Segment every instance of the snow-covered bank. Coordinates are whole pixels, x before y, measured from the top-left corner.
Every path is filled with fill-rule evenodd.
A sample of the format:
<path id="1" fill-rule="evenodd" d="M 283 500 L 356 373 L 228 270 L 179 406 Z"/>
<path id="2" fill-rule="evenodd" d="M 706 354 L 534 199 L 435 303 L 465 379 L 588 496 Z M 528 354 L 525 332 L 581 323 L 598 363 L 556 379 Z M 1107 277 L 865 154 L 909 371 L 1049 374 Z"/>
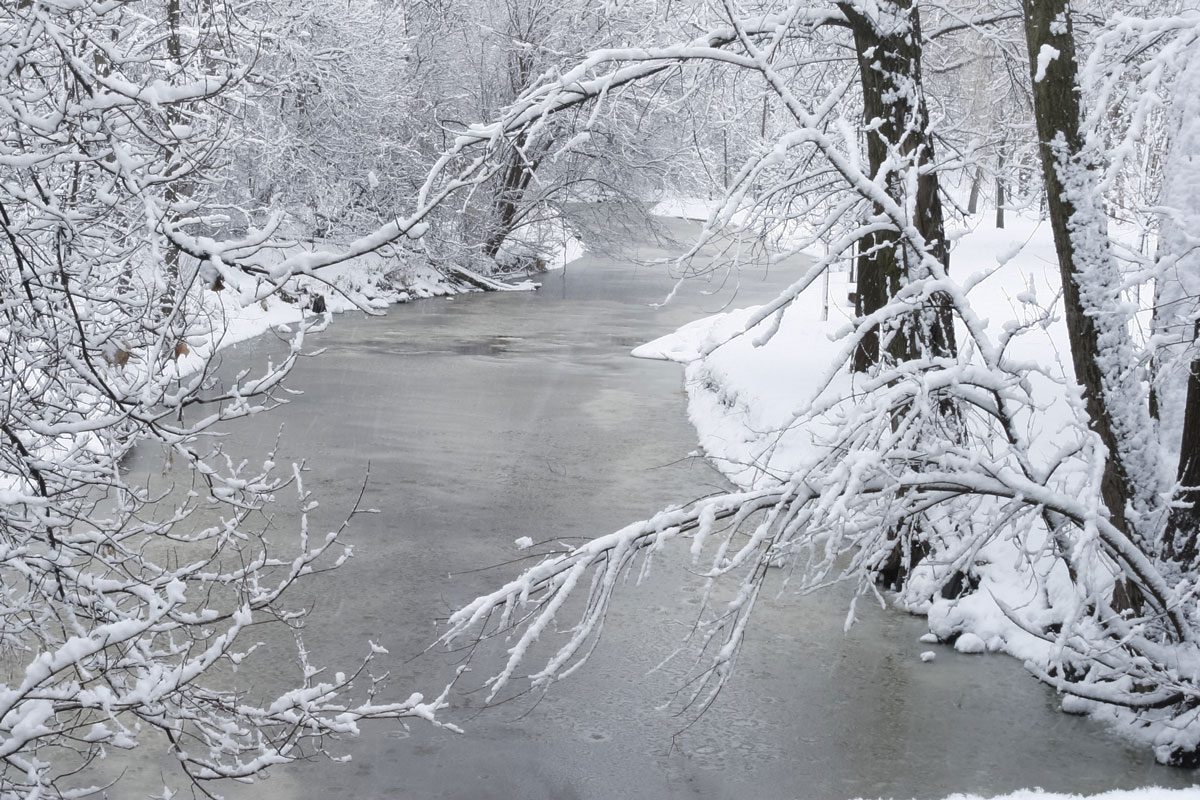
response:
<path id="1" fill-rule="evenodd" d="M 834 273 L 828 285 L 828 303 L 815 282 L 778 319 L 772 314 L 756 325 L 756 309 L 734 311 L 701 320 L 634 350 L 634 355 L 684 363 L 689 415 L 706 456 L 740 489 L 766 489 L 817 464 L 845 462 L 848 474 L 856 470 L 852 456 L 869 465 L 873 454 L 856 451 L 849 455 L 829 436 L 839 424 L 843 432 L 856 426 L 854 397 L 867 388 L 867 379 L 830 367 L 845 362 L 851 307 L 846 273 Z M 1037 366 L 1012 369 L 1031 401 L 1014 418 L 1033 461 L 1046 466 L 1066 497 L 1088 491 L 1078 467 L 1057 472 L 1077 444 L 1080 425 L 1066 328 L 1057 310 L 1060 288 L 1050 225 L 1014 216 L 1003 231 L 986 224 L 953 233 L 952 272 L 969 296 L 973 321 L 992 343 L 1000 343 L 1006 364 Z M 952 551 L 936 565 L 927 560 L 909 575 L 904 592 L 893 597 L 905 609 L 928 616 L 930 632 L 922 642 L 952 646 L 962 653 L 1002 652 L 1016 657 L 1049 682 L 1062 647 L 1053 633 L 1080 612 L 1071 576 L 1048 542 L 1048 532 L 1036 518 L 1019 534 L 1009 532 L 972 539 L 972 548 Z M 1200 737 L 1200 712 L 1185 709 L 1158 717 L 1151 709 L 1134 712 L 1065 694 L 1064 711 L 1091 714 L 1112 723 L 1122 734 L 1153 748 L 1160 761 L 1172 762 L 1178 752 L 1193 752 Z M 992 532 L 1010 509 L 981 504 L 979 515 L 965 525 Z M 972 591 L 944 583 L 956 563 Z M 959 322 L 964 363 L 972 359 L 971 338 Z M 982 441 L 978 458 L 986 460 L 994 443 Z M 1095 591 L 1112 593 L 1113 582 Z"/>
<path id="2" fill-rule="evenodd" d="M 187 374 L 201 367 L 215 351 L 274 330 L 289 330 L 307 320 L 320 327 L 334 314 L 363 309 L 378 311 L 414 300 L 484 291 L 526 291 L 538 288 L 536 281 L 518 274 L 506 275 L 503 280 L 459 269 L 446 273 L 423 261 L 375 252 L 320 271 L 319 277 L 300 276 L 283 289 L 258 302 L 245 302 L 246 296 L 255 296 L 255 278 L 244 277 L 239 285 L 226 285 L 215 291 L 197 285 L 190 294 L 195 330 L 187 337 L 188 352 L 178 359 L 179 374 Z M 569 258 L 577 257 L 580 245 L 570 238 L 539 251 L 538 264 L 544 269 L 560 269 Z M 503 249 L 506 255 L 530 253 L 527 246 L 519 242 Z M 279 252 L 279 259 L 302 247 L 297 245 Z"/>
<path id="3" fill-rule="evenodd" d="M 1196 800 L 1200 799 L 1200 787 L 1185 789 L 1164 789 L 1156 787 L 1146 787 L 1135 790 L 1106 792 L 1096 795 L 1083 795 L 1052 793 L 1047 793 L 1038 789 L 1024 790 L 1005 795 L 986 798 L 988 800 Z M 953 794 L 944 800 L 986 800 L 981 795 Z"/>
<path id="4" fill-rule="evenodd" d="M 245 277 L 244 284 L 215 292 L 196 288 L 194 300 L 201 307 L 200 318 L 209 321 L 189 343 L 193 353 L 181 362 L 181 372 L 200 367 L 204 353 L 261 335 L 273 328 L 296 325 L 312 314 L 317 296 L 321 297 L 315 308 L 331 315 L 358 309 L 380 310 L 413 300 L 481 291 L 529 291 L 539 286 L 529 275 L 534 272 L 560 269 L 583 254 L 583 244 L 564 221 L 555 217 L 521 228 L 506 238 L 495 258 L 500 275 L 483 275 L 458 266 L 442 272 L 412 254 L 393 254 L 389 247 L 322 270 L 318 277 L 299 276 L 287 291 L 279 292 L 259 302 L 245 303 L 242 298 L 254 294 L 254 278 Z M 316 245 L 295 245 L 275 251 L 268 259 L 278 261 L 303 249 L 314 249 Z M 336 242 L 323 245 L 337 250 Z"/>
<path id="5" fill-rule="evenodd" d="M 753 488 L 795 468 L 809 453 L 818 430 L 796 428 L 794 419 L 822 387 L 821 379 L 844 346 L 838 338 L 853 317 L 852 287 L 847 272 L 833 272 L 827 285 L 828 298 L 819 283 L 797 297 L 772 331 L 772 320 L 766 320 L 750 331 L 744 330 L 757 309 L 737 309 L 696 321 L 668 335 L 634 349 L 633 356 L 675 361 L 685 365 L 690 417 L 707 457 L 741 488 Z M 1057 281 L 1050 228 L 1030 220 L 1016 219 L 1003 231 L 985 227 L 958 232 L 953 269 L 974 287 L 972 297 L 978 315 L 1000 327 L 1006 320 L 1026 318 L 1057 298 Z M 1049 352 L 1059 363 L 1070 365 L 1065 332 L 1058 323 L 1013 344 L 1028 353 Z M 696 203 L 676 203 L 670 208 L 691 209 Z M 828 319 L 820 319 L 827 307 Z"/>

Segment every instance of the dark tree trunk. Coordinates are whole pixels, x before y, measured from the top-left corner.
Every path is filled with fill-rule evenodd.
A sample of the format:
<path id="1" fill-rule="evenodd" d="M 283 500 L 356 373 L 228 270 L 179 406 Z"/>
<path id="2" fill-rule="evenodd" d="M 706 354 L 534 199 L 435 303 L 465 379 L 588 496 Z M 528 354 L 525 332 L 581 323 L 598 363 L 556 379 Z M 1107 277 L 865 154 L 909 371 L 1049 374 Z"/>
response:
<path id="1" fill-rule="evenodd" d="M 167 53 L 175 68 L 183 72 L 185 57 L 182 29 L 186 20 L 182 0 L 168 0 L 166 8 L 167 34 Z M 182 283 L 182 263 L 183 253 L 173 240 L 168 239 L 165 243 L 164 264 L 167 286 L 161 301 L 161 311 L 168 315 L 177 303 L 175 296 Z M 173 223 L 176 214 L 174 209 L 182 202 L 192 198 L 195 189 L 192 180 L 178 178 L 167 184 L 164 194 L 166 205 L 165 213 Z M 166 117 L 169 124 L 170 136 L 174 136 L 175 126 L 186 124 L 188 120 L 180 104 L 171 104 L 166 107 Z M 166 141 L 166 161 L 174 161 L 176 148 L 169 137 Z"/>
<path id="2" fill-rule="evenodd" d="M 493 260 L 506 238 L 520 226 L 522 218 L 522 205 L 528 200 L 527 193 L 543 156 L 548 150 L 552 141 L 549 137 L 531 146 L 526 136 L 522 135 L 510 150 L 509 162 L 502 175 L 501 182 L 494 199 L 494 215 L 489 221 L 490 228 L 483 245 L 484 255 Z"/>
<path id="3" fill-rule="evenodd" d="M 1183 430 L 1176 476 L 1181 487 L 1169 514 L 1163 542 L 1164 553 L 1194 575 L 1200 568 L 1200 474 L 1200 321 L 1195 321 L 1200 299 L 1200 249 L 1196 249 L 1194 237 L 1200 228 L 1200 177 L 1197 173 L 1200 154 L 1200 61 L 1194 61 L 1179 79 L 1175 105 L 1171 147 L 1165 163 L 1160 203 L 1173 211 L 1161 218 L 1156 252 L 1161 271 L 1156 281 L 1151 334 L 1167 342 L 1190 347 L 1178 357 L 1190 360 L 1183 412 Z M 1168 367 L 1174 347 L 1160 346 L 1154 354 L 1152 388 L 1171 378 Z M 1150 396 L 1156 403 L 1151 413 L 1159 413 L 1157 391 Z M 1173 402 L 1164 411 L 1176 413 Z"/>
<path id="4" fill-rule="evenodd" d="M 983 170 L 982 166 L 977 166 L 972 180 L 967 211 L 968 215 L 974 215 L 978 210 L 978 205 L 983 177 Z"/>
<path id="5" fill-rule="evenodd" d="M 1094 183 L 1092 165 L 1085 162 L 1075 48 L 1067 0 L 1022 0 L 1033 89 L 1033 104 L 1039 138 L 1048 213 L 1054 236 L 1062 283 L 1064 307 L 1076 380 L 1083 387 L 1087 413 L 1092 427 L 1108 451 L 1100 490 L 1113 522 L 1149 552 L 1152 548 L 1151 538 L 1129 528 L 1125 505 L 1131 501 L 1152 507 L 1156 500 L 1154 485 L 1157 478 L 1149 455 L 1139 454 L 1135 439 L 1145 431 L 1133 429 L 1150 424 L 1148 413 L 1137 407 L 1140 400 L 1136 379 L 1117 380 L 1116 362 L 1124 365 L 1130 359 L 1127 333 L 1121 320 L 1121 282 L 1108 250 L 1105 216 Z M 1107 384 L 1101 366 L 1111 361 Z M 1086 286 L 1088 305 L 1081 300 L 1081 286 Z"/>
<path id="6" fill-rule="evenodd" d="M 854 33 L 866 122 L 879 121 L 867 135 L 867 155 L 872 175 L 877 177 L 888 157 L 889 147 L 914 158 L 917 169 L 932 165 L 935 151 L 928 129 L 928 114 L 923 93 L 921 67 L 922 43 L 919 14 L 912 0 L 885 0 L 879 17 L 891 17 L 886 26 L 847 3 L 839 4 Z M 918 255 L 893 230 L 868 235 L 859 244 L 857 313 L 863 317 L 884 307 L 908 278 L 919 277 Z M 928 308 L 904 323 L 885 348 L 888 355 L 901 362 L 925 354 L 944 356 L 954 353 L 953 327 L 947 299 L 935 297 Z M 937 173 L 931 169 L 918 175 L 914 223 L 936 259 L 949 267 Z M 864 336 L 854 356 L 854 370 L 864 372 L 873 368 L 884 355 L 878 327 Z M 887 193 L 905 206 L 904 189 L 896 173 L 887 176 Z"/>
<path id="7" fill-rule="evenodd" d="M 517 224 L 521 202 L 534 174 L 535 166 L 526 163 L 520 147 L 523 141 L 512 150 L 508 167 L 504 171 L 501 183 L 495 199 L 495 217 L 490 221 L 491 227 L 483 246 L 484 254 L 490 259 L 494 259 L 504 241 L 513 231 Z"/>
<path id="8" fill-rule="evenodd" d="M 1182 488 L 1175 498 L 1176 505 L 1171 508 L 1164 536 L 1164 554 L 1194 571 L 1200 558 L 1196 539 L 1200 534 L 1200 357 L 1191 364 L 1184 410 L 1184 426 L 1182 435 L 1177 479 Z M 1194 333 L 1200 339 L 1200 322 Z"/>
<path id="9" fill-rule="evenodd" d="M 929 276 L 928 256 L 934 258 L 948 271 L 949 261 L 937 172 L 933 169 L 934 149 L 922 81 L 922 38 L 919 13 L 913 0 L 880 0 L 874 19 L 847 2 L 838 4 L 854 32 L 863 99 L 868 161 L 873 179 L 883 178 L 886 192 L 901 208 L 913 207 L 912 223 L 925 243 L 928 253 L 922 253 L 896 231 L 883 231 L 866 236 L 858 242 L 856 311 L 861 318 L 885 307 L 908 282 Z M 886 333 L 890 338 L 885 342 L 879 325 L 869 330 L 855 351 L 853 369 L 866 373 L 882 362 L 897 363 L 925 357 L 944 357 L 956 354 L 950 300 L 940 292 Z M 923 519 L 911 518 L 887 531 L 892 549 L 877 567 L 876 578 L 882 583 L 899 589 L 912 570 L 932 549 L 925 537 Z M 911 159 L 909 168 L 917 171 L 916 197 L 908 197 L 907 174 L 894 171 L 881 175 L 886 163 L 897 154 Z M 948 407 L 942 410 L 947 419 L 955 416 L 956 410 Z M 892 412 L 897 419 L 906 412 L 897 408 Z"/>

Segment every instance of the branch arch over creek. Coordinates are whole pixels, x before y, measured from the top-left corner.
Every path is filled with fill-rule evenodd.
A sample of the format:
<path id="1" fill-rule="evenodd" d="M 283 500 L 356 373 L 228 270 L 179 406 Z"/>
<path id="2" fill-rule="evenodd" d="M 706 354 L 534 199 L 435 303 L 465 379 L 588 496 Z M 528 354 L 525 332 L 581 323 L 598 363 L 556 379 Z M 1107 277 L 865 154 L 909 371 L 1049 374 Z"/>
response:
<path id="1" fill-rule="evenodd" d="M 476 570 L 520 557 L 515 538 L 591 537 L 725 485 L 710 465 L 687 455 L 696 449 L 677 366 L 630 358 L 630 348 L 724 306 L 734 282 L 696 280 L 663 309 L 652 308 L 673 286 L 662 267 L 638 265 L 626 257 L 590 255 L 545 277 L 540 292 L 474 295 L 414 302 L 376 318 L 343 316 L 310 342 L 326 352 L 300 364 L 287 385 L 304 393 L 287 406 L 230 430 L 230 450 L 260 453 L 283 431 L 277 462 L 308 461 L 306 485 L 321 503 L 314 530 L 335 526 L 351 506 L 371 465 L 363 505 L 380 513 L 356 516 L 347 535 L 355 556 L 337 572 L 315 576 L 292 602 L 313 606 L 304 637 L 315 664 L 350 671 L 371 640 L 389 650 L 372 664 L 376 673 L 390 670 L 391 692 L 436 694 L 449 674 L 450 659 L 438 654 L 409 660 L 435 638 L 434 620 L 515 572 L 516 566 Z M 298 800 L 334 798 L 448 798 L 514 800 L 589 798 L 789 798 L 941 797 L 952 792 L 998 793 L 1026 787 L 1090 792 L 1147 785 L 1191 785 L 1192 773 L 1155 767 L 1149 752 L 1122 743 L 1098 724 L 1058 712 L 1056 697 L 1006 657 L 961 655 L 942 647 L 933 663 L 921 663 L 923 620 L 860 602 L 857 625 L 843 635 L 847 594 L 775 595 L 763 602 L 733 681 L 698 722 L 659 709 L 679 686 L 686 662 L 646 674 L 678 645 L 694 616 L 696 596 L 680 591 L 681 565 L 662 557 L 644 585 L 625 592 L 589 665 L 537 703 L 516 702 L 473 715 L 482 697 L 455 695 L 445 717 L 467 729 L 462 736 L 424 726 L 365 725 L 364 737 L 334 747 L 353 756 L 350 764 L 305 763 L 274 771 L 266 783 L 215 788 L 227 797 Z M 769 271 L 744 269 L 734 307 L 764 302 L 796 272 L 780 266 Z M 279 674 L 294 675 L 292 642 L 265 632 L 262 656 L 280 658 Z M 625 252 L 649 260 L 666 252 L 643 233 Z M 157 786 L 159 766 L 142 763 L 128 770 L 128 781 Z M 263 339 L 231 350 L 225 360 L 262 357 L 271 345 Z M 250 669 L 233 680 L 268 681 L 273 671 Z M 665 224 L 681 238 L 692 228 L 676 220 Z"/>

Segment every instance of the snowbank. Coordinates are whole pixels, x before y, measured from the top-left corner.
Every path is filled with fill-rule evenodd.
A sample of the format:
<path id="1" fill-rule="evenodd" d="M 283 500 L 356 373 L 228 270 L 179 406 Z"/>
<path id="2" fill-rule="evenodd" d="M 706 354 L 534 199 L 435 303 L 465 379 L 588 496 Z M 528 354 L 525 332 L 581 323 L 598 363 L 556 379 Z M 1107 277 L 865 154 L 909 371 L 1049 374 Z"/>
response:
<path id="1" fill-rule="evenodd" d="M 794 429 L 795 412 L 812 398 L 822 377 L 843 347 L 837 336 L 854 317 L 847 272 L 830 275 L 827 320 L 820 320 L 825 298 L 817 285 L 798 297 L 779 322 L 773 335 L 769 319 L 750 331 L 743 330 L 756 309 L 739 309 L 700 320 L 633 350 L 633 356 L 677 361 L 684 364 L 689 397 L 689 412 L 707 456 L 738 486 L 752 489 L 795 466 L 804 456 L 815 432 Z M 1003 231 L 985 227 L 950 234 L 957 239 L 952 267 L 961 280 L 974 286 L 971 296 L 977 313 L 998 328 L 1007 320 L 1031 318 L 1057 299 L 1056 260 L 1050 228 L 1029 220 L 1015 220 Z M 1021 337 L 1012 346 L 1017 354 L 1054 360 L 1069 370 L 1070 358 L 1065 329 L 1056 325 Z M 1059 414 L 1049 408 L 1044 419 L 1055 423 L 1068 412 L 1063 397 L 1047 396 L 1048 404 L 1064 403 Z M 1055 444 L 1050 436 L 1040 441 L 1047 449 Z M 690 207 L 686 202 L 676 201 L 675 206 Z"/>
<path id="2" fill-rule="evenodd" d="M 828 284 L 828 304 L 815 283 L 777 320 L 768 319 L 745 331 L 756 309 L 741 309 L 700 320 L 634 350 L 634 356 L 684 363 L 689 416 L 706 456 L 738 487 L 746 489 L 767 487 L 814 458 L 826 431 L 820 418 L 797 425 L 797 416 L 826 382 L 831 366 L 847 346 L 838 338 L 853 315 L 846 273 L 834 273 Z M 955 242 L 951 268 L 956 278 L 969 288 L 973 309 L 997 341 L 1018 322 L 1026 332 L 1010 341 L 1008 358 L 1042 364 L 1044 372 L 1031 374 L 1032 393 L 1039 410 L 1020 419 L 1038 456 L 1058 452 L 1072 426 L 1071 359 L 1065 324 L 1053 309 L 1061 291 L 1050 225 L 1014 216 L 1002 231 L 984 223 L 973 229 L 949 232 Z M 1022 609 L 1022 615 L 1033 624 L 1050 625 L 1056 620 L 1055 576 L 1047 572 L 1044 595 L 1037 595 L 1028 574 L 1028 563 L 1012 540 L 993 540 L 975 555 L 979 590 L 953 600 L 932 591 L 907 609 L 928 616 L 931 641 L 954 645 L 967 652 L 1003 652 L 1023 660 L 1046 663 L 1052 645 L 1022 630 L 1002 611 L 1003 606 Z M 1124 734 L 1161 750 L 1177 732 L 1154 725 L 1117 725 Z M 1112 722 L 1122 722 L 1119 711 L 1075 699 L 1065 701 L 1074 713 L 1088 712 Z M 842 398 L 853 393 L 855 376 L 835 374 L 828 385 Z M 1151 796 L 1139 792 L 1104 795 L 1111 798 Z M 1056 797 L 1027 793 L 1012 797 Z"/>
<path id="3" fill-rule="evenodd" d="M 509 235 L 502 244 L 496 256 L 496 261 L 503 270 L 534 271 L 532 272 L 561 269 L 584 254 L 583 243 L 561 217 L 536 222 L 521 228 Z"/>
<path id="4" fill-rule="evenodd" d="M 534 290 L 538 285 L 530 281 L 508 284 L 463 270 L 447 275 L 427 263 L 376 252 L 321 270 L 318 277 L 300 276 L 283 291 L 277 292 L 259 302 L 246 303 L 243 298 L 254 295 L 255 278 L 243 277 L 238 285 L 226 285 L 218 291 L 197 287 L 189 300 L 193 305 L 197 326 L 187 341 L 189 352 L 178 360 L 179 374 L 186 374 L 201 367 L 214 351 L 263 334 L 273 329 L 288 330 L 306 320 L 319 328 L 328 322 L 330 315 L 358 309 L 383 310 L 390 306 L 415 300 L 485 290 Z M 578 257 L 570 242 L 554 242 L 542 250 L 551 260 L 549 268 L 560 268 L 567 257 Z M 302 248 L 298 245 L 277 252 L 274 257 L 280 260 Z"/>
<path id="5" fill-rule="evenodd" d="M 657 203 L 649 212 L 653 215 L 668 217 L 673 217 L 703 222 L 707 220 L 715 205 L 720 205 L 713 201 L 697 198 L 675 197 L 668 197 Z"/>
<path id="6" fill-rule="evenodd" d="M 1157 800 L 1200 800 L 1200 787 L 1173 790 L 1154 787 L 1146 787 L 1129 791 L 1115 791 L 1086 796 L 1070 794 L 1046 793 L 1039 789 L 1024 790 L 992 798 L 990 800 L 1085 800 Z M 977 795 L 953 794 L 944 800 L 985 800 Z"/>

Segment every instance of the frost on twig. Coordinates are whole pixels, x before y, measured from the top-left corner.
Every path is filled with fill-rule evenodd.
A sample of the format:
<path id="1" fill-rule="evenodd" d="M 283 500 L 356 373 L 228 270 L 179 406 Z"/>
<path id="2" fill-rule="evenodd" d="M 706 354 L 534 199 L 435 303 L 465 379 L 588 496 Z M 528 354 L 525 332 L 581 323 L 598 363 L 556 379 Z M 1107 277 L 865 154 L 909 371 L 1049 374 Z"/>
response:
<path id="1" fill-rule="evenodd" d="M 322 534 L 308 530 L 313 498 L 303 489 L 301 467 L 276 466 L 273 452 L 237 456 L 220 446 L 217 429 L 281 403 L 280 383 L 300 354 L 308 327 L 301 324 L 272 363 L 228 374 L 211 354 L 222 326 L 208 316 L 205 292 L 216 290 L 229 270 L 254 272 L 252 255 L 268 243 L 270 229 L 218 242 L 192 188 L 224 137 L 234 88 L 246 76 L 235 52 L 207 63 L 204 74 L 156 67 L 178 31 L 127 2 L 0 4 L 0 402 L 0 798 L 85 796 L 95 760 L 140 746 L 170 752 L 187 780 L 252 779 L 267 767 L 326 751 L 329 738 L 356 733 L 359 719 L 432 719 L 442 699 L 383 700 L 369 653 L 351 670 L 329 674 L 308 663 L 300 643 L 294 680 L 275 697 L 255 698 L 232 676 L 254 668 L 262 626 L 298 631 L 304 616 L 284 601 L 294 584 L 345 559 L 341 527 Z M 211 116 L 187 116 L 202 102 Z"/>

